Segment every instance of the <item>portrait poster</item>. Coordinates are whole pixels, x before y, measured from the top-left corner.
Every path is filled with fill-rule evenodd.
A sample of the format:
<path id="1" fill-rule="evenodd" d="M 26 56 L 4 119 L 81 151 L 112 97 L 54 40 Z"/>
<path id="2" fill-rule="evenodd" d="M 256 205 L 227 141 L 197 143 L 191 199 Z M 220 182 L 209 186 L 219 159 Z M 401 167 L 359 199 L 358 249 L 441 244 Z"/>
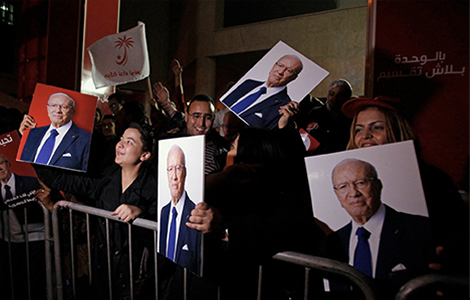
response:
<path id="1" fill-rule="evenodd" d="M 204 196 L 204 168 L 205 136 L 193 136 L 187 137 L 159 140 L 158 163 L 158 219 L 159 225 L 158 252 L 196 274 L 200 275 L 202 264 L 202 233 L 186 226 L 192 211 L 197 203 L 203 202 Z"/>
<path id="2" fill-rule="evenodd" d="M 37 201 L 35 194 L 36 190 L 43 188 L 38 181 L 34 168 L 28 163 L 17 162 L 15 159 L 20 142 L 20 138 L 16 130 L 5 134 L 0 135 L 0 177 L 2 192 L 0 195 L 2 205 L 6 204 L 10 208 L 14 208 L 18 206 Z M 12 193 L 11 197 L 3 197 L 4 184 L 8 185 L 11 181 L 12 174 L 14 174 L 15 189 Z"/>
<path id="3" fill-rule="evenodd" d="M 29 114 L 34 120 L 36 127 L 25 131 L 20 143 L 20 145 L 16 159 L 21 161 L 52 166 L 59 168 L 68 169 L 82 172 L 86 172 L 90 147 L 97 101 L 97 97 L 84 94 L 74 91 L 38 83 L 36 86 L 33 98 L 30 107 Z M 41 160 L 37 159 L 42 155 L 41 151 L 47 148 L 46 144 L 52 145 L 50 151 L 44 156 L 48 158 Z M 55 141 L 48 143 L 47 141 L 51 135 L 51 129 L 56 129 L 58 133 Z"/>
<path id="4" fill-rule="evenodd" d="M 279 107 L 285 105 L 291 101 L 299 102 L 319 84 L 329 73 L 324 69 L 288 45 L 280 41 L 253 66 L 241 79 L 220 98 L 221 102 L 237 115 L 246 123 L 250 125 L 260 125 L 268 128 L 272 128 L 279 118 Z M 248 96 L 258 90 L 261 86 L 266 86 L 273 80 L 278 80 L 279 87 L 270 89 L 268 88 L 267 92 L 245 108 L 241 110 L 236 106 L 241 102 L 245 101 Z M 287 58 L 298 60 L 293 64 L 283 61 Z M 279 80 L 279 71 L 281 70 L 287 75 L 283 75 L 284 79 Z M 289 75 L 286 71 L 294 74 Z"/>
<path id="5" fill-rule="evenodd" d="M 345 159 L 357 159 L 368 163 L 375 167 L 383 188 L 381 192 L 381 201 L 397 211 L 415 215 L 428 216 L 427 209 L 416 156 L 413 141 L 402 142 L 346 151 L 326 155 L 322 155 L 305 158 L 314 215 L 317 219 L 326 224 L 331 230 L 336 231 L 351 221 L 351 218 L 341 205 L 334 191 L 332 179 L 332 169 Z"/>

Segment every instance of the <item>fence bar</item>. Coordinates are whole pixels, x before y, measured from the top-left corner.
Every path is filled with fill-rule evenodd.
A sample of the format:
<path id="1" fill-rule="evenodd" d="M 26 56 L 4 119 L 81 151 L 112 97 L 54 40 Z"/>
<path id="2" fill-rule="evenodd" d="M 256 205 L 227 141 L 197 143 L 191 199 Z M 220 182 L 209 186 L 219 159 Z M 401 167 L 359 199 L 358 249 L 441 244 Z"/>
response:
<path id="1" fill-rule="evenodd" d="M 158 300 L 158 262 L 158 257 L 156 249 L 155 248 L 153 252 L 154 254 L 154 264 L 155 282 L 155 290 L 156 300 Z M 154 237 L 154 245 L 157 245 L 157 231 L 153 231 Z"/>
<path id="2" fill-rule="evenodd" d="M 45 252 L 46 276 L 46 291 L 47 299 L 52 300 L 53 298 L 53 285 L 52 270 L 53 266 L 52 261 L 51 242 L 53 242 L 51 231 L 50 213 L 48 209 L 42 204 L 39 200 L 38 203 L 41 207 L 43 211 L 44 217 L 44 230 Z"/>
<path id="3" fill-rule="evenodd" d="M 306 266 L 305 271 L 304 289 L 304 300 L 308 300 L 309 290 L 309 284 L 310 272 L 310 268 Z"/>
<path id="4" fill-rule="evenodd" d="M 89 228 L 90 228 L 90 222 L 89 215 L 90 214 L 86 213 L 86 219 L 87 237 L 87 247 L 88 257 L 89 281 L 89 286 L 93 285 L 92 284 L 92 265 L 91 260 L 92 262 L 91 245 L 91 236 Z"/>
<path id="5" fill-rule="evenodd" d="M 132 232 L 131 225 L 132 224 L 128 223 L 128 231 L 129 249 L 129 263 L 130 281 L 130 294 L 131 300 L 135 299 L 134 298 L 134 294 L 133 277 L 133 268 L 132 244 Z"/>
<path id="6" fill-rule="evenodd" d="M 27 284 L 28 296 L 28 300 L 31 300 L 31 281 L 30 264 L 29 245 L 29 241 L 28 222 L 27 209 L 28 208 L 24 207 L 24 219 L 25 223 L 24 226 L 20 224 L 24 233 L 25 244 L 26 250 L 26 264 Z"/>
<path id="7" fill-rule="evenodd" d="M 61 257 L 59 235 L 59 227 L 60 225 L 58 219 L 58 211 L 55 205 L 52 214 L 52 219 L 54 242 L 54 255 L 55 259 L 56 279 L 56 284 L 57 300 L 63 300 L 63 289 L 62 274 Z"/>
<path id="8" fill-rule="evenodd" d="M 72 274 L 71 274 L 73 298 L 76 299 L 76 295 L 75 276 L 75 247 L 73 229 L 74 228 L 73 221 L 73 216 L 72 209 L 69 209 L 69 217 L 70 237 L 70 243 L 71 247 L 70 251 L 71 259 L 71 270 Z"/>
<path id="9" fill-rule="evenodd" d="M 118 222 L 127 223 L 120 219 L 116 216 L 111 216 L 109 211 L 79 204 L 65 201 L 58 201 L 54 206 L 54 208 L 64 207 L 73 209 L 74 210 L 86 213 L 89 213 L 93 215 L 111 220 Z M 132 225 L 134 225 L 156 231 L 158 231 L 158 223 L 154 221 L 138 218 L 132 221 Z"/>
<path id="10" fill-rule="evenodd" d="M 467 292 L 469 288 L 469 277 L 463 276 L 454 276 L 439 274 L 427 274 L 415 278 L 411 280 L 402 286 L 396 296 L 394 300 L 402 300 L 409 299 L 409 296 L 415 292 L 428 287 L 441 284 L 451 289 L 458 288 L 462 289 L 465 288 Z"/>
<path id="11" fill-rule="evenodd" d="M 107 259 L 108 277 L 109 295 L 109 299 L 112 300 L 112 277 L 111 260 L 110 255 L 111 257 L 110 250 L 110 242 L 109 223 L 109 219 L 106 218 L 105 220 L 106 228 L 106 239 Z"/>
<path id="12" fill-rule="evenodd" d="M 260 300 L 261 298 L 262 281 L 263 271 L 262 265 L 259 266 L 258 279 L 258 285 L 257 300 Z"/>
<path id="13" fill-rule="evenodd" d="M 7 237 L 9 264 L 9 268 L 10 278 L 13 279 L 13 274 L 12 257 L 11 242 L 10 225 L 11 227 L 10 220 L 10 210 L 6 210 L 6 224 L 5 228 L 4 237 Z M 14 284 L 13 280 L 10 280 L 10 287 L 12 299 L 14 299 Z"/>
<path id="14" fill-rule="evenodd" d="M 187 294 L 188 290 L 187 292 L 188 279 L 188 275 L 187 271 L 188 272 L 186 268 L 184 268 L 183 271 L 184 276 L 182 277 L 184 278 L 183 285 L 184 294 L 183 296 L 183 300 L 187 300 Z"/>
<path id="15" fill-rule="evenodd" d="M 361 289 L 367 300 L 375 300 L 375 294 L 371 287 L 371 284 L 368 278 L 362 273 L 353 267 L 345 263 L 325 258 L 287 251 L 279 253 L 273 256 L 273 258 L 279 260 L 322 271 L 338 274 L 347 277 L 356 284 Z"/>

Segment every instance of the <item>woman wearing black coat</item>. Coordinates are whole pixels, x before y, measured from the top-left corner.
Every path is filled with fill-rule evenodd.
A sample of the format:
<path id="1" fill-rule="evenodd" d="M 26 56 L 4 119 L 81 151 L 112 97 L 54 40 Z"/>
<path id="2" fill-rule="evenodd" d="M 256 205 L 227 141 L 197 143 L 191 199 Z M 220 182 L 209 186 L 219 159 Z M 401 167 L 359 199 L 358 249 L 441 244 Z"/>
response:
<path id="1" fill-rule="evenodd" d="M 109 175 L 98 179 L 50 171 L 40 174 L 44 182 L 50 187 L 74 194 L 87 196 L 96 201 L 96 207 L 111 211 L 111 215 L 116 215 L 125 222 L 129 222 L 139 217 L 156 220 L 156 197 L 157 191 L 155 173 L 149 165 L 154 152 L 155 142 L 151 131 L 147 126 L 133 123 L 126 129 L 116 147 L 116 155 L 115 162 L 119 167 Z M 113 299 L 125 299 L 129 297 L 129 252 L 128 225 L 118 222 L 111 222 L 109 227 L 110 233 L 111 272 L 113 287 Z M 92 252 L 93 299 L 108 299 L 108 278 L 105 219 L 99 219 L 95 233 L 94 248 Z M 144 229 L 132 228 L 134 279 L 137 279 L 137 274 L 144 245 Z"/>

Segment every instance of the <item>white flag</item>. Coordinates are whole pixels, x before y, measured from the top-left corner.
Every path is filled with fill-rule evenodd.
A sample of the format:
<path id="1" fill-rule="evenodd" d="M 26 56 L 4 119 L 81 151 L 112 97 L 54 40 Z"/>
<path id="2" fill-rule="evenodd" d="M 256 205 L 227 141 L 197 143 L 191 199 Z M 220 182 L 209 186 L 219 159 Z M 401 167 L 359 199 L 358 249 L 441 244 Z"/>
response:
<path id="1" fill-rule="evenodd" d="M 145 30 L 145 24 L 139 21 L 137 26 L 124 32 L 107 36 L 94 43 L 87 49 L 90 55 L 92 66 L 92 78 L 96 89 L 108 86 L 123 84 L 140 80 L 149 76 L 150 72 Z"/>

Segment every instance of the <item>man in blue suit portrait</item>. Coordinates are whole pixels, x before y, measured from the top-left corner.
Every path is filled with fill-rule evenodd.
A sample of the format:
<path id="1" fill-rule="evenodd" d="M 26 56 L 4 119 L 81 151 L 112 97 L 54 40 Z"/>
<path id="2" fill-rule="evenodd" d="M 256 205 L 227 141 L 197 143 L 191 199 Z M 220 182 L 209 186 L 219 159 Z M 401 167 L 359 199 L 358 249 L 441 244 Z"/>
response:
<path id="1" fill-rule="evenodd" d="M 195 207 L 195 203 L 190 198 L 185 190 L 186 168 L 184 151 L 178 146 L 174 144 L 169 151 L 167 161 L 167 173 L 171 197 L 170 202 L 162 208 L 160 216 L 160 229 L 159 252 L 180 265 L 199 275 L 201 259 L 201 232 L 186 226 L 192 211 Z"/>
<path id="2" fill-rule="evenodd" d="M 235 90 L 221 101 L 249 125 L 259 125 L 270 129 L 276 126 L 280 117 L 279 112 L 280 107 L 290 102 L 291 100 L 287 92 L 287 85 L 298 77 L 303 68 L 300 58 L 294 55 L 284 55 L 273 65 L 265 82 L 249 79 L 240 84 Z"/>
<path id="3" fill-rule="evenodd" d="M 47 110 L 51 123 L 50 125 L 31 129 L 28 136 L 20 159 L 24 161 L 82 171 L 86 170 L 91 138 L 91 134 L 75 125 L 71 119 L 75 112 L 75 101 L 68 95 L 64 93 L 55 93 L 49 97 L 47 105 Z"/>
<path id="4" fill-rule="evenodd" d="M 336 252 L 337 258 L 349 263 L 374 280 L 379 292 L 382 296 L 395 295 L 399 287 L 411 279 L 428 271 L 432 249 L 430 226 L 427 217 L 420 216 L 399 212 L 381 202 L 382 181 L 378 177 L 376 169 L 370 163 L 355 159 L 346 159 L 336 165 L 332 172 L 333 189 L 341 205 L 351 217 L 352 221 L 328 237 L 330 254 Z"/>

